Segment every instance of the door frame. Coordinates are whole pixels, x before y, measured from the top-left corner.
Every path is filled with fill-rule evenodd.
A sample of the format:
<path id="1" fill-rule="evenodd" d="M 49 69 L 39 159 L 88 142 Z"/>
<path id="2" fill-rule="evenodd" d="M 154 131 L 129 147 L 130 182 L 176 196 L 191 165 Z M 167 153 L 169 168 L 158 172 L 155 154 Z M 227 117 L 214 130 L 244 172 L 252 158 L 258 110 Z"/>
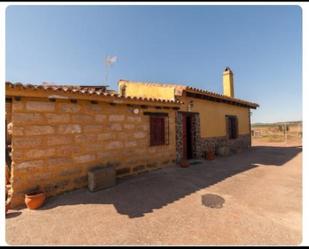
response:
<path id="1" fill-rule="evenodd" d="M 200 114 L 199 112 L 195 112 L 177 111 L 176 116 L 176 161 L 179 161 L 178 162 L 183 159 L 187 159 L 186 147 L 187 145 L 185 141 L 184 143 L 184 136 L 187 134 L 183 131 L 185 131 L 186 123 L 186 116 L 189 115 L 191 116 L 192 134 L 191 132 L 192 156 L 193 159 L 200 158 L 201 156 L 201 149 L 200 126 Z"/>
<path id="2" fill-rule="evenodd" d="M 194 158 L 194 153 L 193 153 L 195 145 L 194 144 L 195 142 L 193 128 L 193 123 L 194 115 L 197 113 L 189 112 L 182 112 L 182 143 L 183 149 L 182 154 L 182 158 L 187 159 L 192 159 Z M 188 132 L 191 132 L 190 137 L 191 142 L 189 143 L 188 144 L 188 137 L 187 122 L 187 118 L 190 118 L 191 130 Z M 190 158 L 189 158 L 189 154 L 188 145 L 189 144 L 190 144 L 190 148 L 191 153 Z"/>

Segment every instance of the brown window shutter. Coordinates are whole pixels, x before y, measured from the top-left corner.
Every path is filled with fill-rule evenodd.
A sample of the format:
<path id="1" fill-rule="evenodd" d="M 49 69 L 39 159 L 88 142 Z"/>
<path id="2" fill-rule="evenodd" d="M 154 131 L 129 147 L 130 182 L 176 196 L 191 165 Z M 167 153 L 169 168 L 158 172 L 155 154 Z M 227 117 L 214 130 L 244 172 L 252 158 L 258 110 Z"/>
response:
<path id="1" fill-rule="evenodd" d="M 150 144 L 151 146 L 156 145 L 160 145 L 165 144 L 165 121 L 164 117 L 152 116 L 150 116 Z"/>
<path id="2" fill-rule="evenodd" d="M 239 130 L 238 123 L 238 119 L 239 118 L 235 117 L 235 138 L 239 137 L 238 136 Z"/>
<path id="3" fill-rule="evenodd" d="M 236 139 L 238 136 L 239 129 L 238 126 L 238 120 L 237 116 L 228 116 L 227 114 L 226 119 L 226 130 L 227 138 L 230 139 Z"/>

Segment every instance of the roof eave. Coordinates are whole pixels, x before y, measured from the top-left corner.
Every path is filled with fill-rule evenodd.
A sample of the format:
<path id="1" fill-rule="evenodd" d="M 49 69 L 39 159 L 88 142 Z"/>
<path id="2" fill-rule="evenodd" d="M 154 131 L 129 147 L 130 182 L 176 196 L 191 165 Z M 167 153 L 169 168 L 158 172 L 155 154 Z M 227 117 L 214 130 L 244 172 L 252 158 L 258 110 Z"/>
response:
<path id="1" fill-rule="evenodd" d="M 188 88 L 184 90 L 182 96 L 185 96 L 187 92 L 188 93 L 203 95 L 210 98 L 209 99 L 210 101 L 214 101 L 219 100 L 217 101 L 228 103 L 226 104 L 239 105 L 248 108 L 255 109 L 260 106 L 258 104 L 237 99 L 225 96 L 218 94 L 200 90 L 190 87 L 186 87 Z"/>
<path id="2" fill-rule="evenodd" d="M 71 99 L 92 100 L 104 102 L 124 104 L 136 104 L 134 105 L 144 104 L 152 106 L 167 106 L 176 107 L 180 106 L 181 102 L 179 101 L 171 101 L 155 99 L 148 99 L 136 97 L 125 97 L 115 94 L 105 93 L 101 95 L 94 92 L 93 93 L 87 92 L 74 91 L 68 90 L 70 91 L 65 91 L 64 89 L 60 88 L 56 90 L 50 89 L 45 89 L 42 87 L 37 88 L 37 87 L 31 85 L 27 85 L 19 84 L 17 85 L 6 81 L 6 96 L 10 96 L 12 97 L 16 96 L 23 97 L 34 97 L 53 98 L 56 96 L 60 99 Z"/>

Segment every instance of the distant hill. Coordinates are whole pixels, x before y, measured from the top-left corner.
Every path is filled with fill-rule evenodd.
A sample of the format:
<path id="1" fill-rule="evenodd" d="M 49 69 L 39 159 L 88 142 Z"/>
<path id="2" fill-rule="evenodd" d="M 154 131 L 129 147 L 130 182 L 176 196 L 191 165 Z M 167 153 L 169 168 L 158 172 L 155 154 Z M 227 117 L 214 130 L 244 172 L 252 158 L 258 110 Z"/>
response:
<path id="1" fill-rule="evenodd" d="M 283 122 L 267 123 L 254 123 L 253 122 L 252 127 L 261 127 L 276 126 L 285 124 L 290 125 L 302 125 L 302 121 L 286 121 L 288 122 Z"/>

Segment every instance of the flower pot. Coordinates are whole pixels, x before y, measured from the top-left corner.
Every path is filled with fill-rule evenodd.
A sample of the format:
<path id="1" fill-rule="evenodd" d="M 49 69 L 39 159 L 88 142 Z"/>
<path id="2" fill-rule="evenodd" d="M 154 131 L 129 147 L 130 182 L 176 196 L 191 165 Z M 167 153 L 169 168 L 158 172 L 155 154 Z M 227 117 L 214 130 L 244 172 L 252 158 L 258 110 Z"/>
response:
<path id="1" fill-rule="evenodd" d="M 207 160 L 214 160 L 215 158 L 215 153 L 213 152 L 207 152 L 206 157 Z"/>
<path id="2" fill-rule="evenodd" d="M 188 160 L 182 159 L 179 164 L 181 166 L 179 167 L 185 168 L 189 167 L 189 163 Z"/>
<path id="3" fill-rule="evenodd" d="M 32 209 L 36 209 L 42 206 L 46 198 L 46 197 L 45 193 L 41 192 L 37 193 L 30 193 L 25 195 L 25 203 L 27 207 L 27 208 Z"/>

